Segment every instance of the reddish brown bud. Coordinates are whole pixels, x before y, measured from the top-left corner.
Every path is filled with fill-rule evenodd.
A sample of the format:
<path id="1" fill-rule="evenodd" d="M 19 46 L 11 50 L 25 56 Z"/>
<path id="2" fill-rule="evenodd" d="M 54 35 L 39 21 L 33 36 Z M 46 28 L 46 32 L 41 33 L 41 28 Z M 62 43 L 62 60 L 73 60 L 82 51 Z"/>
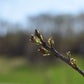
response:
<path id="1" fill-rule="evenodd" d="M 38 36 L 38 32 L 36 28 L 35 31 L 35 35 Z"/>
<path id="2" fill-rule="evenodd" d="M 32 33 L 31 35 L 31 39 L 33 42 L 34 38 L 34 35 Z"/>
<path id="3" fill-rule="evenodd" d="M 48 52 L 45 48 L 41 46 L 38 50 L 40 52 L 44 54 L 46 54 Z"/>

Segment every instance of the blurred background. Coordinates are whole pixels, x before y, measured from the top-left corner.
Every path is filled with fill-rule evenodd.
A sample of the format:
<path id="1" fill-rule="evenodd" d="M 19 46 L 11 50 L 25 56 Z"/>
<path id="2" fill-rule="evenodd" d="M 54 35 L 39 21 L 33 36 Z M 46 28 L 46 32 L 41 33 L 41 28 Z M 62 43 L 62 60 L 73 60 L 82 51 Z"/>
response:
<path id="1" fill-rule="evenodd" d="M 84 78 L 77 72 L 65 63 L 56 58 L 57 57 L 51 56 L 43 57 L 42 53 L 37 52 L 38 46 L 34 45 L 29 41 L 31 33 L 34 33 L 34 29 L 36 28 L 40 30 L 44 37 L 46 41 L 51 36 L 52 36 L 55 42 L 54 48 L 55 47 L 57 51 L 66 56 L 66 51 L 71 51 L 71 57 L 73 57 L 77 59 L 77 64 L 83 71 L 84 69 L 84 1 L 82 0 L 79 1 L 75 0 L 0 0 L 0 83 L 3 84 L 80 84 L 78 83 L 83 84 L 84 82 Z"/>

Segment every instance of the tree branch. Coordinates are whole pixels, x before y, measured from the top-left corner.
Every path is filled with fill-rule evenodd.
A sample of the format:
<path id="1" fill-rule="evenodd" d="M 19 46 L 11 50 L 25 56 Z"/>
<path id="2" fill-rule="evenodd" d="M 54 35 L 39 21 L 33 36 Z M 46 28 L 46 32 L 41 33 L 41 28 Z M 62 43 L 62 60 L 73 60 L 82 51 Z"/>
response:
<path id="1" fill-rule="evenodd" d="M 55 54 L 53 55 L 59 58 L 69 65 L 74 69 L 77 71 L 84 77 L 84 72 L 78 67 L 71 63 L 71 61 L 58 52 L 54 49 L 56 48 L 50 48 L 49 46 L 45 45 L 43 45 L 43 47 L 49 50 L 54 52 Z"/>
<path id="2" fill-rule="evenodd" d="M 38 32 L 36 28 L 35 33 L 35 37 L 32 33 L 31 37 L 31 41 L 36 44 L 40 45 L 42 47 L 37 51 L 39 51 L 45 55 L 45 56 L 48 55 L 53 55 L 57 57 L 58 58 L 59 58 L 69 65 L 74 69 L 77 71 L 84 77 L 84 72 L 77 66 L 76 61 L 76 60 L 71 58 L 71 59 L 64 56 L 57 51 L 56 50 L 52 45 L 55 43 L 53 42 L 52 38 L 49 38 L 48 43 L 49 41 L 49 47 L 43 39 L 42 35 L 41 35 L 39 30 Z"/>

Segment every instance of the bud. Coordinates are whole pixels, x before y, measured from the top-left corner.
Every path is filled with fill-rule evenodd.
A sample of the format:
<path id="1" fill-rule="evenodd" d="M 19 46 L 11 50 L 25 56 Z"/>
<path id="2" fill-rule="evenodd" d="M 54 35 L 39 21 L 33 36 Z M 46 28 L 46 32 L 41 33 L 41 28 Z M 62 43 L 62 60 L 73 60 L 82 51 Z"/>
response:
<path id="1" fill-rule="evenodd" d="M 42 44 L 42 43 L 39 38 L 36 37 L 35 40 L 38 45 Z"/>
<path id="2" fill-rule="evenodd" d="M 70 62 L 73 63 L 74 58 L 70 58 Z"/>
<path id="3" fill-rule="evenodd" d="M 44 50 L 40 49 L 38 49 L 38 52 L 45 54 Z"/>
<path id="4" fill-rule="evenodd" d="M 48 50 L 41 46 L 38 50 L 38 52 L 44 53 L 43 54 L 43 56 L 47 56 L 51 54 Z"/>
<path id="5" fill-rule="evenodd" d="M 77 66 L 77 64 L 76 59 L 72 58 L 70 58 L 70 62 L 74 65 L 75 65 L 76 68 Z"/>
<path id="6" fill-rule="evenodd" d="M 32 42 L 35 41 L 35 38 L 33 34 L 31 34 L 31 40 Z"/>
<path id="7" fill-rule="evenodd" d="M 40 35 L 40 30 L 39 32 L 36 28 L 35 30 L 35 37 L 36 35 L 39 39 Z"/>
<path id="8" fill-rule="evenodd" d="M 39 45 L 42 44 L 42 43 L 39 38 L 35 37 L 32 33 L 31 35 L 31 39 L 32 43 Z"/>
<path id="9" fill-rule="evenodd" d="M 48 42 L 51 48 L 52 48 L 52 47 L 54 43 L 54 39 L 53 41 L 51 36 L 48 40 Z"/>
<path id="10" fill-rule="evenodd" d="M 48 52 L 47 54 L 43 54 L 43 56 L 49 56 L 50 54 Z"/>
<path id="11" fill-rule="evenodd" d="M 70 59 L 71 56 L 71 52 L 69 51 L 67 52 L 66 53 L 68 58 Z"/>
<path id="12" fill-rule="evenodd" d="M 67 56 L 71 56 L 71 52 L 69 50 L 67 53 L 66 51 Z"/>
<path id="13" fill-rule="evenodd" d="M 47 50 L 43 47 L 42 46 L 37 50 L 40 52 L 44 54 L 45 54 L 49 51 Z"/>
<path id="14" fill-rule="evenodd" d="M 36 28 L 35 30 L 35 34 L 37 37 L 38 32 Z"/>
<path id="15" fill-rule="evenodd" d="M 74 66 L 77 67 L 77 63 L 75 58 L 73 61 L 75 62 L 72 64 L 76 65 Z"/>
<path id="16" fill-rule="evenodd" d="M 41 43 L 43 40 L 43 38 L 40 32 L 40 29 L 38 32 L 37 29 L 35 29 L 35 36 L 40 39 Z"/>

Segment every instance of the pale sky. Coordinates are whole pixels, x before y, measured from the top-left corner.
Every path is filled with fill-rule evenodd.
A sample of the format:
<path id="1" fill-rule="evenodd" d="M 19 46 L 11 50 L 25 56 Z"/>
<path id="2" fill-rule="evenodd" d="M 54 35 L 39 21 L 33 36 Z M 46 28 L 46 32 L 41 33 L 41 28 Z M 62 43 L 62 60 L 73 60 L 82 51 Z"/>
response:
<path id="1" fill-rule="evenodd" d="M 26 20 L 27 18 L 25 17 L 29 16 L 28 17 L 32 15 L 35 16 L 33 15 L 44 13 L 50 13 L 59 14 L 66 13 L 77 14 L 84 11 L 84 0 L 0 0 L 0 18 L 6 20 L 6 21 L 15 22 L 22 22 Z"/>

